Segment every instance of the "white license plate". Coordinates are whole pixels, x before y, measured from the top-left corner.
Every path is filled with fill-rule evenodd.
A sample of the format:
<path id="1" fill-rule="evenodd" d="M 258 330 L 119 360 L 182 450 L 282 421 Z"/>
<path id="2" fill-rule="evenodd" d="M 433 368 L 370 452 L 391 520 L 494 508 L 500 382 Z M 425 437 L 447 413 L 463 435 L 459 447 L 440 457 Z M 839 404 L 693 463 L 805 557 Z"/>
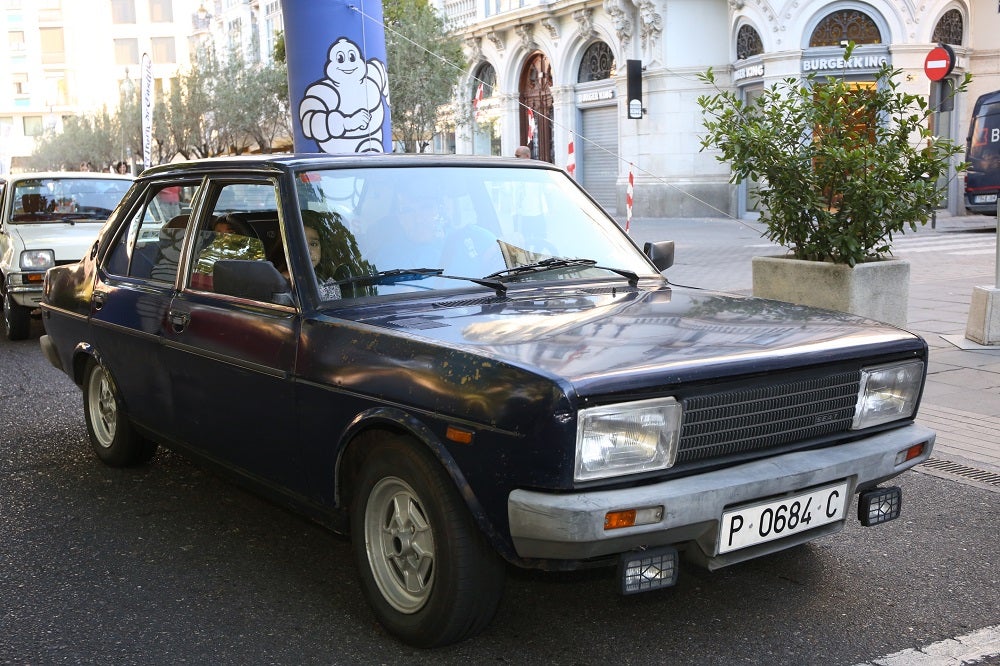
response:
<path id="1" fill-rule="evenodd" d="M 719 537 L 719 554 L 767 542 L 811 529 L 843 519 L 848 501 L 848 482 L 841 483 L 809 491 L 795 496 L 734 509 L 723 513 Z"/>
<path id="2" fill-rule="evenodd" d="M 998 194 L 989 194 L 987 195 L 979 195 L 975 197 L 975 203 L 985 204 L 986 203 L 993 203 L 997 202 Z"/>

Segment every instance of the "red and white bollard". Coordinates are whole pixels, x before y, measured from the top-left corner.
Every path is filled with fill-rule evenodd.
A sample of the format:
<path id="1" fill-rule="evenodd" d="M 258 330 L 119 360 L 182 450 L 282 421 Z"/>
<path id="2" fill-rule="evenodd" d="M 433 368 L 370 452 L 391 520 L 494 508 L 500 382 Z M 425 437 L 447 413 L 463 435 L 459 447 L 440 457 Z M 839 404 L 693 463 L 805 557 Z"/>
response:
<path id="1" fill-rule="evenodd" d="M 634 183 L 633 166 L 630 162 L 629 167 L 628 180 L 626 194 L 626 220 L 625 229 L 628 234 L 630 231 L 630 223 L 632 216 L 633 201 Z"/>

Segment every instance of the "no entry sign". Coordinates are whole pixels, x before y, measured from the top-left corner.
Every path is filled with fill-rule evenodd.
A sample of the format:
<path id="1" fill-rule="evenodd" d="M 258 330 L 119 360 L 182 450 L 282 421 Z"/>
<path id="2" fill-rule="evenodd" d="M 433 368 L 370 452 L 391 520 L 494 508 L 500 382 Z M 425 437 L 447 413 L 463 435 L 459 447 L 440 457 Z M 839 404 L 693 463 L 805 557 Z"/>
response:
<path id="1" fill-rule="evenodd" d="M 946 44 L 940 44 L 929 52 L 925 59 L 924 68 L 925 73 L 931 81 L 939 81 L 946 77 L 953 70 L 955 63 L 955 56 L 951 47 Z"/>

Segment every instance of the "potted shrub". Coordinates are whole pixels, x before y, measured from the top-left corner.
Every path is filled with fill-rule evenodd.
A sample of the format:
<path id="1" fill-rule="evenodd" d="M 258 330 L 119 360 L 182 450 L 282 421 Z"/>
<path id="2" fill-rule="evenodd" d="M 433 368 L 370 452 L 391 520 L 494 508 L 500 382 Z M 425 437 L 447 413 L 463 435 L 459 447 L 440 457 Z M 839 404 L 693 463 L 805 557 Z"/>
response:
<path id="1" fill-rule="evenodd" d="M 901 71 L 887 64 L 878 71 L 876 84 L 870 86 L 812 73 L 801 79 L 787 78 L 771 86 L 749 104 L 739 99 L 735 92 L 718 88 L 712 69 L 698 76 L 716 92 L 699 97 L 706 132 L 701 141 L 702 149 L 719 149 L 718 160 L 731 163 L 733 183 L 752 178 L 758 182 L 766 238 L 790 249 L 788 257 L 755 257 L 753 267 L 754 295 L 852 312 L 899 325 L 906 324 L 909 266 L 906 261 L 890 259 L 893 235 L 926 223 L 946 192 L 949 163 L 962 148 L 952 142 L 934 138 L 928 122 L 933 111 L 924 97 L 904 92 L 897 80 Z M 951 94 L 965 91 L 971 78 L 968 74 Z M 844 59 L 850 58 L 855 45 L 846 47 Z M 801 269 L 816 273 L 811 277 L 800 276 Z"/>

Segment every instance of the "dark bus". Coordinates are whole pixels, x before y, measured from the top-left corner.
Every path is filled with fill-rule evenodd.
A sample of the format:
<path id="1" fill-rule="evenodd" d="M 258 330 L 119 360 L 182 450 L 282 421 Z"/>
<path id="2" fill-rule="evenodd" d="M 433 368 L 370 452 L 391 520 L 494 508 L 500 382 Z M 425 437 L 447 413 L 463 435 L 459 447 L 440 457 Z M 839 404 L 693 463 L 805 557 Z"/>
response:
<path id="1" fill-rule="evenodd" d="M 974 105 L 967 143 L 966 161 L 970 164 L 966 173 L 965 190 L 965 207 L 970 212 L 992 215 L 997 215 L 997 200 L 1000 193 L 1000 90 L 980 96 Z"/>

